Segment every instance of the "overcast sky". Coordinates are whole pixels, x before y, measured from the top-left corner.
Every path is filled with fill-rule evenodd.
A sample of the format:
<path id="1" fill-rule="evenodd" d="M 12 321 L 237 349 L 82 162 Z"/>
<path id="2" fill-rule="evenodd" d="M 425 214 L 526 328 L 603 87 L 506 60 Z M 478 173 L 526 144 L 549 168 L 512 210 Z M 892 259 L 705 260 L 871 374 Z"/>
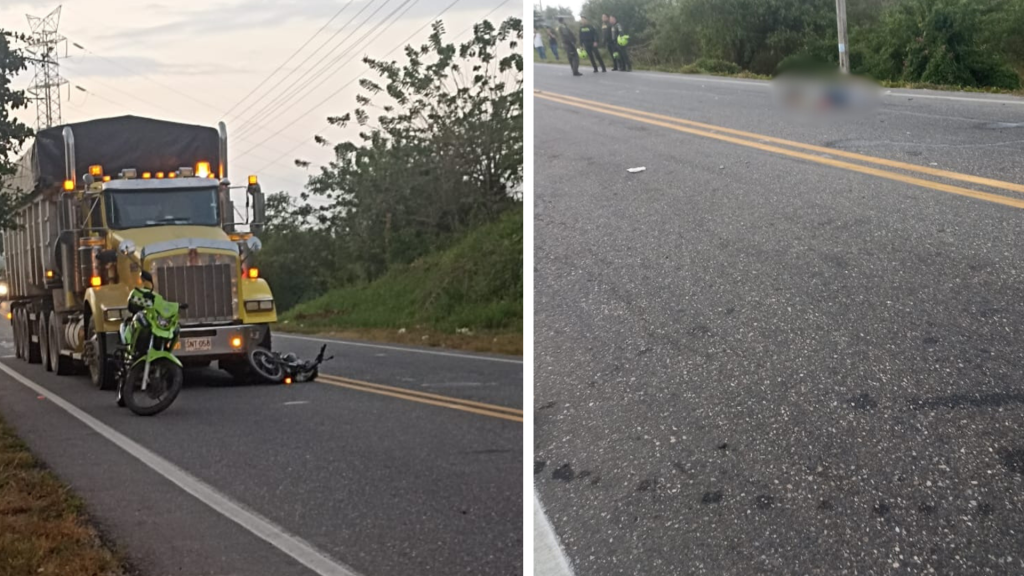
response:
<path id="1" fill-rule="evenodd" d="M 585 0 L 558 0 L 548 1 L 546 0 L 542 2 L 533 1 L 533 7 L 538 8 L 552 6 L 561 6 L 569 8 L 572 12 L 574 17 L 578 18 L 579 17 Z"/>
<path id="2" fill-rule="evenodd" d="M 335 142 L 355 137 L 357 130 L 328 129 L 326 118 L 354 110 L 358 78 L 366 75 L 362 56 L 400 59 L 407 37 L 417 47 L 427 39 L 430 24 L 441 11 L 449 42 L 469 40 L 472 25 L 490 13 L 489 20 L 497 23 L 509 16 L 523 17 L 522 0 L 435 0 L 109 0 L 64 0 L 59 31 L 68 37 L 69 58 L 62 61 L 61 72 L 71 85 L 62 92 L 64 123 L 128 114 L 213 126 L 224 118 L 229 130 L 230 176 L 240 184 L 248 173 L 259 173 L 265 191 L 300 191 L 309 171 L 294 166 L 294 158 L 313 161 L 310 172 L 331 159 L 332 152 L 313 143 L 313 134 L 320 134 Z M 28 33 L 27 14 L 43 17 L 59 5 L 59 0 L 1 0 L 0 28 Z M 309 44 L 254 95 L 237 104 L 308 40 Z M 35 110 L 19 112 L 21 119 L 34 126 Z M 27 73 L 17 78 L 16 88 L 26 88 L 32 77 Z M 341 14 L 316 34 L 341 9 Z"/>

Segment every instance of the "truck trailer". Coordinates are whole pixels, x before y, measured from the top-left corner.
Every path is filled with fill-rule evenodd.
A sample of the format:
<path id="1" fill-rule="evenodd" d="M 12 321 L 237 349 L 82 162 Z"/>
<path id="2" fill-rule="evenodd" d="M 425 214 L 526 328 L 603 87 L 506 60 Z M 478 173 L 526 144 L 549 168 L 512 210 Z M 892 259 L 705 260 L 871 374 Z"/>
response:
<path id="1" fill-rule="evenodd" d="M 127 300 L 131 289 L 140 283 L 142 269 L 152 274 L 155 290 L 171 301 L 189 304 L 182 314 L 178 355 L 186 365 L 208 365 L 213 361 L 240 380 L 251 377 L 248 352 L 257 345 L 270 349 L 270 328 L 277 318 L 272 292 L 255 264 L 264 217 L 264 198 L 256 176 L 250 176 L 244 186 L 247 196 L 244 222 L 236 222 L 227 170 L 227 135 L 224 123 L 212 128 L 123 115 L 40 130 L 13 177 L 2 185 L 31 194 L 17 214 L 18 228 L 4 232 L 7 296 L 17 357 L 63 376 L 86 368 L 94 387 L 110 390 L 115 384 L 111 359 L 119 341 L 117 336 L 121 322 L 128 317 Z M 237 231 L 241 224 L 249 224 L 249 231 Z"/>

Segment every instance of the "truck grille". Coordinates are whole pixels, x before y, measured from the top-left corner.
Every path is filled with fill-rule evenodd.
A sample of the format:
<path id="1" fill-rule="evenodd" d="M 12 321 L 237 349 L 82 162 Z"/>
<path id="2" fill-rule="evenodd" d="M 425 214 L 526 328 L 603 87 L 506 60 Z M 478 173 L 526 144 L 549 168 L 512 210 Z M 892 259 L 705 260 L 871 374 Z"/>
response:
<path id="1" fill-rule="evenodd" d="M 153 271 L 155 290 L 168 300 L 188 304 L 189 308 L 181 313 L 181 325 L 229 322 L 237 318 L 236 275 L 236 265 L 232 258 L 216 255 L 203 255 L 201 264 L 187 264 L 187 257 L 174 257 L 158 259 L 154 264 Z"/>

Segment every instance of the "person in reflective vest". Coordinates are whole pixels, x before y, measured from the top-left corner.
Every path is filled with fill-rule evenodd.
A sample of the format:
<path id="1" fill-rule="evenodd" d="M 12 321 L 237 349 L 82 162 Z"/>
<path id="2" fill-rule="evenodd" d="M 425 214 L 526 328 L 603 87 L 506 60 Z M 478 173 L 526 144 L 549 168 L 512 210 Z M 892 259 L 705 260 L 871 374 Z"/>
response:
<path id="1" fill-rule="evenodd" d="M 565 18 L 560 16 L 558 19 L 559 24 L 558 31 L 567 54 L 572 71 L 574 76 L 582 76 L 578 69 L 579 67 L 579 56 L 577 52 L 576 41 L 576 37 L 572 30 L 565 23 Z"/>
<path id="2" fill-rule="evenodd" d="M 627 46 L 629 37 L 625 33 L 621 25 L 617 23 L 615 16 L 610 16 L 609 20 L 611 27 L 611 32 L 614 43 L 614 47 L 618 53 L 619 69 L 623 71 L 631 71 L 632 67 L 628 52 Z"/>
<path id="3" fill-rule="evenodd" d="M 601 41 L 608 50 L 613 60 L 613 71 L 619 71 L 618 59 L 615 55 L 617 52 L 617 46 L 612 36 L 612 30 L 609 22 L 609 18 L 607 14 L 602 14 Z"/>
<path id="4" fill-rule="evenodd" d="M 580 43 L 585 50 L 596 73 L 598 72 L 598 63 L 602 72 L 607 72 L 603 59 L 598 47 L 598 42 L 597 31 L 589 23 L 585 17 L 580 17 L 581 25 L 579 31 L 579 39 Z"/>

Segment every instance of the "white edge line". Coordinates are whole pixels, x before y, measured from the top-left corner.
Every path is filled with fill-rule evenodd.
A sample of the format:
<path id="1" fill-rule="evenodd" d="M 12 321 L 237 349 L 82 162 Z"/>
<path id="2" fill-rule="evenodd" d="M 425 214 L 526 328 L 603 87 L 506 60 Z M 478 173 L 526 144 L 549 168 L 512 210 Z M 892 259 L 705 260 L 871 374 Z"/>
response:
<path id="1" fill-rule="evenodd" d="M 571 565 L 551 524 L 544 511 L 538 495 L 535 490 L 534 495 L 534 572 L 535 576 L 570 576 L 574 574 Z"/>
<path id="2" fill-rule="evenodd" d="M 924 98 L 950 100 L 990 104 L 1010 104 L 1019 105 L 1024 104 L 1024 100 L 996 100 L 983 97 L 965 97 L 925 94 L 901 92 L 887 92 L 882 95 L 887 96 L 913 98 Z"/>
<path id="3" fill-rule="evenodd" d="M 298 537 L 288 533 L 282 528 L 222 494 L 214 488 L 135 442 L 44 387 L 30 380 L 1 362 L 0 369 L 17 381 L 46 398 L 92 429 L 216 511 L 275 547 L 321 576 L 360 576 L 354 570 L 337 562 Z"/>
<path id="4" fill-rule="evenodd" d="M 767 80 L 751 79 L 730 79 L 697 75 L 691 75 L 668 72 L 648 71 L 638 71 L 636 75 L 649 77 L 694 82 L 701 82 L 744 85 L 754 87 L 770 87 L 773 83 Z M 976 97 L 928 94 L 909 92 L 895 92 L 885 88 L 881 96 L 948 100 L 990 104 L 1001 104 L 1024 105 L 1024 100 L 992 99 L 980 94 Z M 554 64 L 542 63 L 541 65 L 558 66 Z"/>
<path id="5" fill-rule="evenodd" d="M 508 358 L 502 358 L 487 356 L 475 355 L 409 348 L 376 344 L 353 342 L 341 340 L 309 337 L 290 334 L 287 333 L 275 332 L 274 337 L 281 337 L 351 346 L 377 348 L 404 352 L 408 352 L 477 360 L 518 364 L 522 364 L 524 361 Z"/>

